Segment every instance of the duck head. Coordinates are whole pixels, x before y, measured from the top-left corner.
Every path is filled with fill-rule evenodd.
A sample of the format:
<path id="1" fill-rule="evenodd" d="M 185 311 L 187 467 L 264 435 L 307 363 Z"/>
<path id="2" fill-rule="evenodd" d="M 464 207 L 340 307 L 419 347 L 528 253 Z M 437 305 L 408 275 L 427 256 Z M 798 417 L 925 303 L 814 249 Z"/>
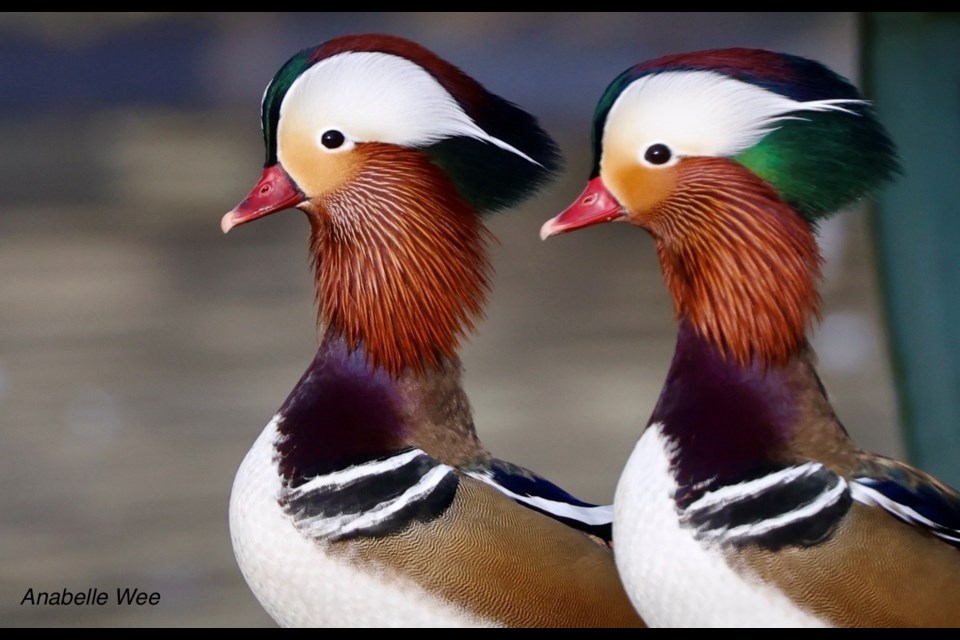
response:
<path id="1" fill-rule="evenodd" d="M 371 363 L 394 374 L 437 366 L 442 358 L 454 356 L 461 339 L 472 329 L 489 287 L 488 236 L 480 215 L 517 204 L 547 180 L 560 164 L 556 146 L 531 115 L 488 91 L 458 68 L 411 41 L 387 35 L 368 34 L 338 38 L 294 55 L 277 73 L 264 92 L 260 115 L 267 157 L 262 176 L 246 198 L 222 219 L 223 232 L 284 209 L 296 208 L 306 213 L 311 225 L 310 251 L 315 265 L 319 318 L 326 331 L 344 338 L 352 349 L 362 347 Z"/>
<path id="2" fill-rule="evenodd" d="M 587 188 L 569 208 L 543 225 L 542 238 L 604 222 L 623 221 L 642 228 L 652 234 L 677 314 L 726 355 L 745 365 L 757 360 L 764 366 L 785 363 L 805 342 L 806 327 L 819 313 L 818 285 L 821 260 L 814 233 L 816 221 L 865 197 L 898 170 L 893 145 L 868 103 L 853 85 L 820 63 L 796 56 L 757 49 L 722 49 L 667 56 L 627 69 L 609 85 L 596 107 L 592 133 L 594 164 Z"/>

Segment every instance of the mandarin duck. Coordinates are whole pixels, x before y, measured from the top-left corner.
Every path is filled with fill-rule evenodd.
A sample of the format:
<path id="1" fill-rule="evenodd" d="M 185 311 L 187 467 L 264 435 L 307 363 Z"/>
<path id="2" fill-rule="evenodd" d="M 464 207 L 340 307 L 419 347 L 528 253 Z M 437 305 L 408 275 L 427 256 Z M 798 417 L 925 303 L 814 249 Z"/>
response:
<path id="1" fill-rule="evenodd" d="M 260 110 L 267 160 L 261 177 L 248 196 L 222 219 L 223 231 L 287 208 L 303 210 L 310 223 L 309 250 L 314 266 L 321 340 L 315 359 L 243 460 L 234 482 L 228 514 L 233 547 L 245 580 L 268 613 L 284 626 L 642 626 L 623 589 L 608 544 L 613 508 L 584 503 L 533 472 L 491 456 L 478 439 L 461 378 L 458 346 L 481 314 L 490 279 L 486 229 L 480 214 L 512 206 L 539 187 L 559 166 L 558 148 L 530 114 L 488 91 L 456 67 L 413 42 L 389 35 L 344 36 L 298 53 L 282 66 L 265 90 Z"/>
<path id="2" fill-rule="evenodd" d="M 596 107 L 592 133 L 594 163 L 588 186 L 571 206 L 542 226 L 542 238 L 603 222 L 623 220 L 651 234 L 680 325 L 674 355 L 657 404 L 618 482 L 614 502 L 617 565 L 631 599 L 650 626 L 960 626 L 960 495 L 938 480 L 902 462 L 859 450 L 835 414 L 818 374 L 806 332 L 818 315 L 821 259 L 815 234 L 817 221 L 870 194 L 899 170 L 894 147 L 870 105 L 852 84 L 817 61 L 763 50 L 726 49 L 667 56 L 627 69 L 609 85 Z"/>

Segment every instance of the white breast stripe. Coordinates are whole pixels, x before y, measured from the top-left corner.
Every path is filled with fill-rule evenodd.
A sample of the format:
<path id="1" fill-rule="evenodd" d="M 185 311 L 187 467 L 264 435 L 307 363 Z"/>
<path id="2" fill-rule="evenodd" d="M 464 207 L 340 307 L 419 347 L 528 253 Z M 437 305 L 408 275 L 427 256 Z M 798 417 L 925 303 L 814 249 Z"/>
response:
<path id="1" fill-rule="evenodd" d="M 777 529 L 814 516 L 821 511 L 835 504 L 844 494 L 847 489 L 847 482 L 837 475 L 838 481 L 837 486 L 822 494 L 814 501 L 799 508 L 779 516 L 758 522 L 726 529 L 703 531 L 702 536 L 705 540 L 728 539 L 744 537 L 758 537 Z"/>
<path id="2" fill-rule="evenodd" d="M 800 608 L 773 583 L 744 575 L 728 562 L 723 548 L 713 544 L 703 544 L 694 529 L 683 524 L 674 498 L 678 490 L 673 462 L 676 458 L 676 441 L 663 433 L 663 423 L 653 422 L 644 432 L 629 459 L 619 480 L 614 500 L 615 514 L 613 534 L 618 572 L 633 603 L 650 627 L 684 626 L 693 628 L 796 627 L 823 627 L 826 623 Z"/>
<path id="3" fill-rule="evenodd" d="M 291 496 L 293 499 L 317 489 L 344 485 L 363 477 L 372 476 L 391 471 L 403 466 L 421 455 L 425 455 L 423 451 L 418 449 L 414 449 L 383 460 L 377 460 L 359 465 L 355 465 L 329 474 L 318 476 L 290 491 Z"/>
<path id="4" fill-rule="evenodd" d="M 589 507 L 585 507 L 563 502 L 550 500 L 537 496 L 525 496 L 514 493 L 497 483 L 489 472 L 483 473 L 473 472 L 468 475 L 491 486 L 512 499 L 532 506 L 560 517 L 579 521 L 589 525 L 603 525 L 612 523 L 613 515 L 613 505 L 604 505 Z"/>
<path id="5" fill-rule="evenodd" d="M 748 481 L 722 487 L 714 491 L 707 493 L 691 504 L 685 510 L 690 511 L 699 510 L 721 504 L 726 504 L 754 497 L 779 484 L 786 484 L 805 475 L 812 474 L 822 467 L 821 463 L 810 462 L 802 465 L 789 467 L 773 473 Z"/>
<path id="6" fill-rule="evenodd" d="M 319 538 L 327 537 L 333 534 L 345 535 L 360 529 L 372 527 L 386 520 L 392 515 L 410 504 L 429 495 L 452 469 L 446 465 L 438 465 L 423 476 L 420 480 L 395 499 L 381 503 L 368 511 L 341 515 L 336 517 L 316 516 L 299 521 L 298 527 L 311 536 Z"/>
<path id="7" fill-rule="evenodd" d="M 300 531 L 278 499 L 285 490 L 277 465 L 275 443 L 280 436 L 275 429 L 276 420 L 272 420 L 245 457 L 234 482 L 229 507 L 230 536 L 237 561 L 245 579 L 264 608 L 282 626 L 302 628 L 386 627 L 403 628 L 489 626 L 496 624 L 494 619 L 467 611 L 460 605 L 429 591 L 428 585 L 407 574 L 361 566 Z"/>

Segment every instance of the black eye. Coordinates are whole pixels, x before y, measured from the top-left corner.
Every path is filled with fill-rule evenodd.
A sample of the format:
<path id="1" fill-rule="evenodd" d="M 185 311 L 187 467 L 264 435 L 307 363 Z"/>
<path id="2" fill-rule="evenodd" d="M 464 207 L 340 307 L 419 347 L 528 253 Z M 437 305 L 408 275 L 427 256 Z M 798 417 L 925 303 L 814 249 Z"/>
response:
<path id="1" fill-rule="evenodd" d="M 321 141 L 323 146 L 329 149 L 336 149 L 343 145 L 345 141 L 345 136 L 339 130 L 328 130 L 322 134 Z"/>
<path id="2" fill-rule="evenodd" d="M 661 165 L 669 162 L 672 156 L 672 152 L 666 145 L 659 143 L 650 146 L 646 151 L 644 157 L 647 162 L 654 165 Z"/>

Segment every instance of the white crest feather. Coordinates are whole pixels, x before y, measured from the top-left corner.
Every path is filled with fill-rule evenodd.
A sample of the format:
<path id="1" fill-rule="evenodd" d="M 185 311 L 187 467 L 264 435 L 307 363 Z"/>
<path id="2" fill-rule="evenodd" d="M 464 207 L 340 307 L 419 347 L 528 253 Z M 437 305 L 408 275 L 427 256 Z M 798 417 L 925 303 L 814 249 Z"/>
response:
<path id="1" fill-rule="evenodd" d="M 484 141 L 513 153 L 535 164 L 540 164 L 516 148 L 484 131 L 467 115 L 459 104 L 435 78 L 420 66 L 402 57 L 378 52 L 347 52 L 332 56 L 312 66 L 293 82 L 282 102 L 280 112 L 281 121 L 288 118 L 307 125 L 317 140 L 327 129 L 338 129 L 354 142 L 382 142 L 407 146 L 426 146 L 448 137 L 465 136 Z"/>
<path id="2" fill-rule="evenodd" d="M 626 88 L 615 101 L 608 115 L 603 138 L 614 136 L 635 145 L 640 158 L 650 144 L 660 142 L 668 145 L 676 156 L 701 156 L 730 157 L 752 146 L 786 120 L 803 119 L 796 112 L 838 111 L 854 113 L 842 105 L 863 104 L 864 100 L 836 99 L 800 102 L 754 85 L 711 71 L 669 71 L 641 77 Z"/>

